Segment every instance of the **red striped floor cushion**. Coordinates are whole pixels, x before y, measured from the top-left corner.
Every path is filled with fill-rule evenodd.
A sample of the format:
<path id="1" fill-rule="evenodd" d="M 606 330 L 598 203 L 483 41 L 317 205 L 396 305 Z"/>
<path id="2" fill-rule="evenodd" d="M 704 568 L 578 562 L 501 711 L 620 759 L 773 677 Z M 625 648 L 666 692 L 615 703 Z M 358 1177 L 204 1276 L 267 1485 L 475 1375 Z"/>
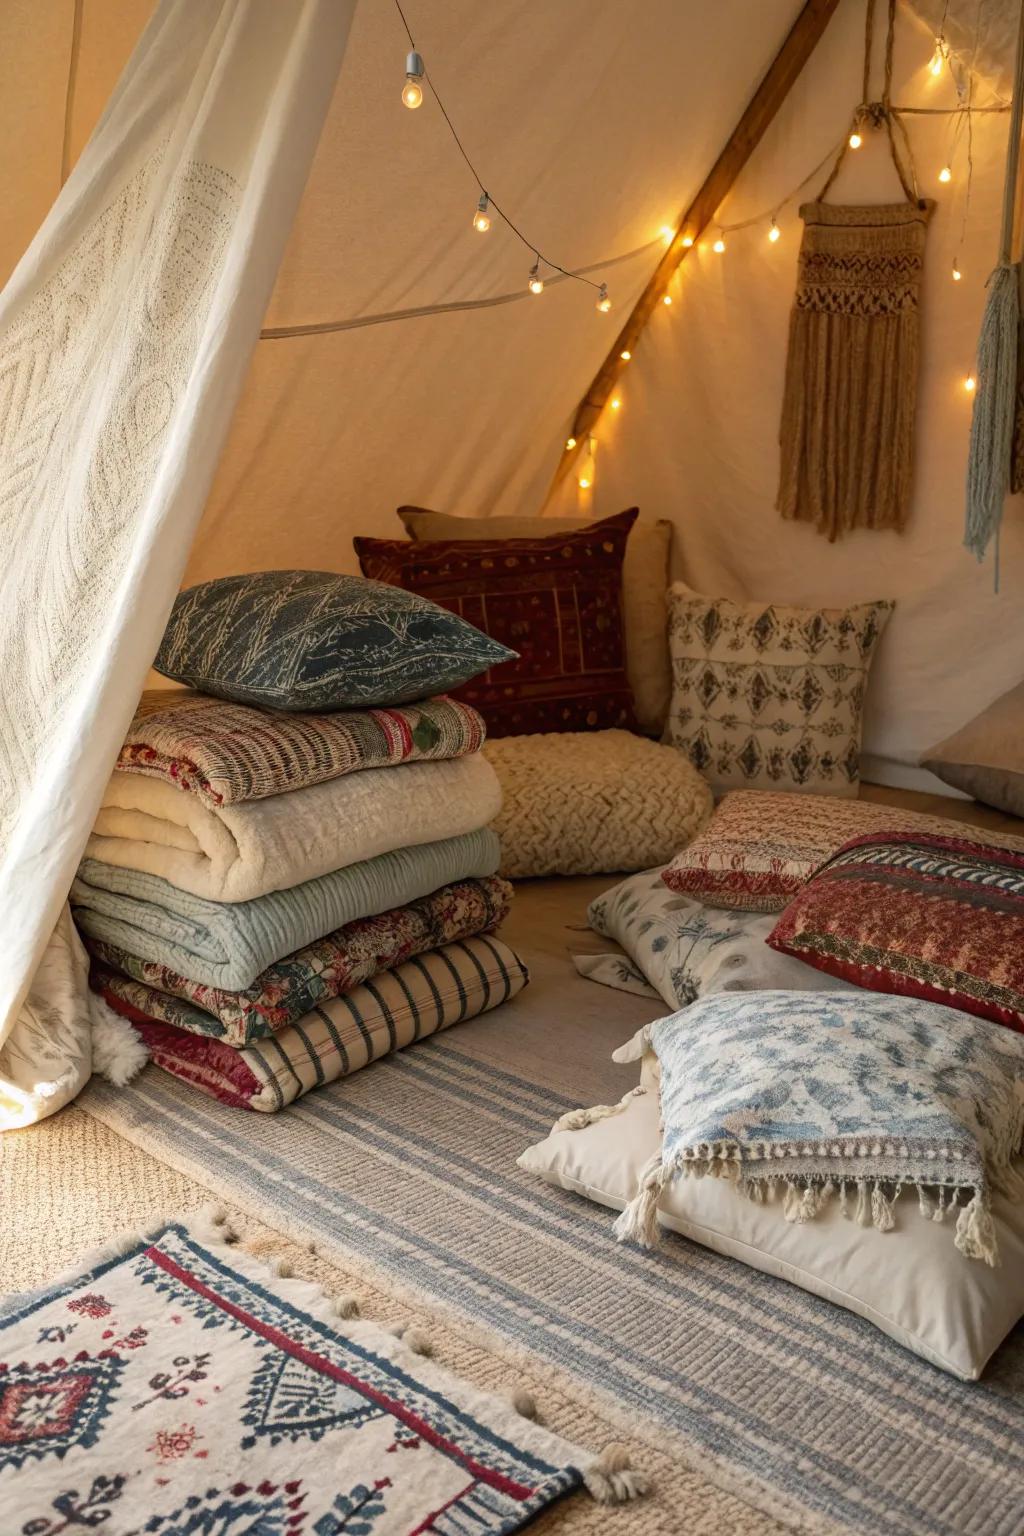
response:
<path id="1" fill-rule="evenodd" d="M 931 1000 L 1024 1031 L 1024 853 L 974 837 L 907 831 L 864 835 L 847 843 L 803 888 L 786 909 L 767 941 L 773 948 L 868 989 Z"/>

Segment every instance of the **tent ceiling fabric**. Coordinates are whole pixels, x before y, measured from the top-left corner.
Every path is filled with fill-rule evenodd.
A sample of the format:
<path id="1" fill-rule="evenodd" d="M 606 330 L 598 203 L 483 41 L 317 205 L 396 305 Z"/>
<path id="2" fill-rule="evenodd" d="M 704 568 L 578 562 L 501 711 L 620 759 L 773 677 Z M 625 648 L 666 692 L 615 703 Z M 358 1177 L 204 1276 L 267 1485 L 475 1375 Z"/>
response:
<path id="1" fill-rule="evenodd" d="M 895 595 L 900 604 L 879 656 L 865 740 L 874 772 L 905 783 L 918 755 L 1024 673 L 1024 620 L 1013 594 L 1021 540 L 1017 513 L 1005 520 L 1003 596 L 960 548 L 969 407 L 961 380 L 972 364 L 985 276 L 994 260 L 1006 118 L 995 114 L 974 119 L 974 179 L 960 285 L 948 281 L 963 209 L 967 160 L 962 136 L 951 188 L 934 185 L 953 139 L 951 118 L 914 118 L 909 125 L 925 190 L 941 197 L 928 242 L 915 504 L 906 536 L 857 534 L 834 547 L 775 513 L 778 418 L 800 227 L 792 205 L 780 217 L 784 238 L 771 247 L 758 227 L 731 236 L 725 257 L 695 250 L 685 265 L 672 309 L 653 319 L 625 376 L 622 412 L 600 426 L 595 516 L 638 502 L 644 515 L 675 522 L 679 568 L 696 585 L 741 596 L 813 602 Z M 614 311 L 598 316 L 592 291 L 568 282 L 505 305 L 259 344 L 190 562 L 187 580 L 286 564 L 354 570 L 353 533 L 398 533 L 393 507 L 407 501 L 463 513 L 539 512 L 575 405 L 660 253 L 650 249 L 608 271 Z M 644 247 L 693 195 L 798 13 L 800 0 L 648 0 L 640 25 L 632 0 L 506 0 L 484 7 L 472 0 L 407 0 L 409 24 L 488 186 L 543 250 L 570 267 Z M 341 78 L 267 316 L 268 327 L 316 323 L 524 291 L 531 255 L 497 223 L 482 237 L 469 228 L 477 191 L 430 98 L 414 113 L 399 104 L 407 41 L 391 0 L 359 0 Z M 8 0 L 0 24 L 0 98 L 24 154 L 0 168 L 0 189 L 12 214 L 0 234 L 0 277 L 13 265 L 57 190 L 73 0 Z M 727 223 L 771 207 L 840 139 L 860 90 L 864 0 L 846 0 L 721 214 Z M 80 150 L 150 9 L 148 0 L 85 0 L 71 149 Z M 988 90 L 1004 91 L 1018 9 L 1013 0 L 951 0 L 945 25 L 953 43 L 977 50 Z M 954 104 L 951 85 L 928 77 L 929 35 L 942 19 L 942 0 L 900 3 L 896 101 Z M 883 147 L 871 140 L 843 171 L 835 197 L 882 201 L 894 193 Z M 572 480 L 546 510 L 578 510 Z"/>

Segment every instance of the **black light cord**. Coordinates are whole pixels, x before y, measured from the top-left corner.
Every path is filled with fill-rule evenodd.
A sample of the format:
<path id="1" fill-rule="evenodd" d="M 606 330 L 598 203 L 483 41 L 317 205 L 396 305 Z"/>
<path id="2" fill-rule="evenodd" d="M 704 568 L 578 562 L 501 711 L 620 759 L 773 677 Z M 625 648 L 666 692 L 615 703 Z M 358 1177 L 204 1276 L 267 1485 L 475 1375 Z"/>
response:
<path id="1" fill-rule="evenodd" d="M 424 79 L 429 86 L 451 135 L 462 157 L 476 182 L 480 192 L 487 200 L 489 205 L 511 231 L 534 256 L 537 262 L 569 279 L 585 284 L 600 292 L 604 285 L 593 281 L 567 269 L 543 255 L 537 246 L 529 239 L 495 200 L 483 182 L 458 133 L 441 96 L 424 63 Z M 419 52 L 401 4 L 401 0 L 394 1 L 412 51 Z"/>

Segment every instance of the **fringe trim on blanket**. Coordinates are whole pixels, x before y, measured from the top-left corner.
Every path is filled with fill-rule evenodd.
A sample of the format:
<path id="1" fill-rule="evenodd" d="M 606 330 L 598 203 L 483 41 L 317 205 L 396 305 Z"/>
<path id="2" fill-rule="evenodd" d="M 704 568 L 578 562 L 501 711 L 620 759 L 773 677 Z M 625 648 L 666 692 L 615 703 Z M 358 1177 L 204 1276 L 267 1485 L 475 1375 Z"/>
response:
<path id="1" fill-rule="evenodd" d="M 673 1178 L 724 1178 L 735 1184 L 738 1193 L 756 1203 L 772 1202 L 781 1191 L 783 1217 L 792 1224 L 813 1221 L 838 1194 L 839 1215 L 859 1226 L 885 1233 L 897 1229 L 896 1205 L 905 1183 L 879 1179 L 812 1176 L 798 1179 L 782 1174 L 765 1174 L 751 1179 L 743 1169 L 734 1150 L 724 1146 L 706 1158 L 679 1159 L 666 1167 L 659 1152 L 640 1171 L 636 1194 L 613 1224 L 616 1240 L 634 1242 L 645 1248 L 656 1248 L 660 1241 L 658 1206 L 662 1191 Z M 963 1255 L 995 1267 L 999 1264 L 997 1236 L 986 1192 L 973 1185 L 928 1184 L 915 1181 L 922 1218 L 942 1222 L 947 1214 L 955 1217 L 954 1244 Z"/>

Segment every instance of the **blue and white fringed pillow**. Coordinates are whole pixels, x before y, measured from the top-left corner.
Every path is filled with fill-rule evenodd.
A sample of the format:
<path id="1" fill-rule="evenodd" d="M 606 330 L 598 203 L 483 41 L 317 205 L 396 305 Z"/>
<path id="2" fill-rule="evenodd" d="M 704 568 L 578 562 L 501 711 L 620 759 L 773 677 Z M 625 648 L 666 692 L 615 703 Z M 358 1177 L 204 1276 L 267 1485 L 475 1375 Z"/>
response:
<path id="1" fill-rule="evenodd" d="M 654 1247 L 658 1237 L 657 1207 L 661 1192 L 675 1176 L 731 1179 L 739 1193 L 757 1202 L 779 1198 L 788 1221 L 811 1221 L 831 1198 L 839 1199 L 841 1214 L 885 1232 L 896 1227 L 895 1200 L 906 1185 L 917 1188 L 922 1216 L 937 1220 L 954 1215 L 956 1248 L 967 1257 L 998 1263 L 996 1230 L 988 1207 L 993 1189 L 1024 1200 L 1024 1182 L 1010 1165 L 1024 1143 L 1024 1036 L 941 1005 L 889 995 L 763 991 L 712 996 L 645 1028 L 614 1056 L 622 1062 L 652 1050 L 659 1059 L 663 1146 L 642 1171 L 636 1195 L 615 1223 L 616 1236 Z"/>

